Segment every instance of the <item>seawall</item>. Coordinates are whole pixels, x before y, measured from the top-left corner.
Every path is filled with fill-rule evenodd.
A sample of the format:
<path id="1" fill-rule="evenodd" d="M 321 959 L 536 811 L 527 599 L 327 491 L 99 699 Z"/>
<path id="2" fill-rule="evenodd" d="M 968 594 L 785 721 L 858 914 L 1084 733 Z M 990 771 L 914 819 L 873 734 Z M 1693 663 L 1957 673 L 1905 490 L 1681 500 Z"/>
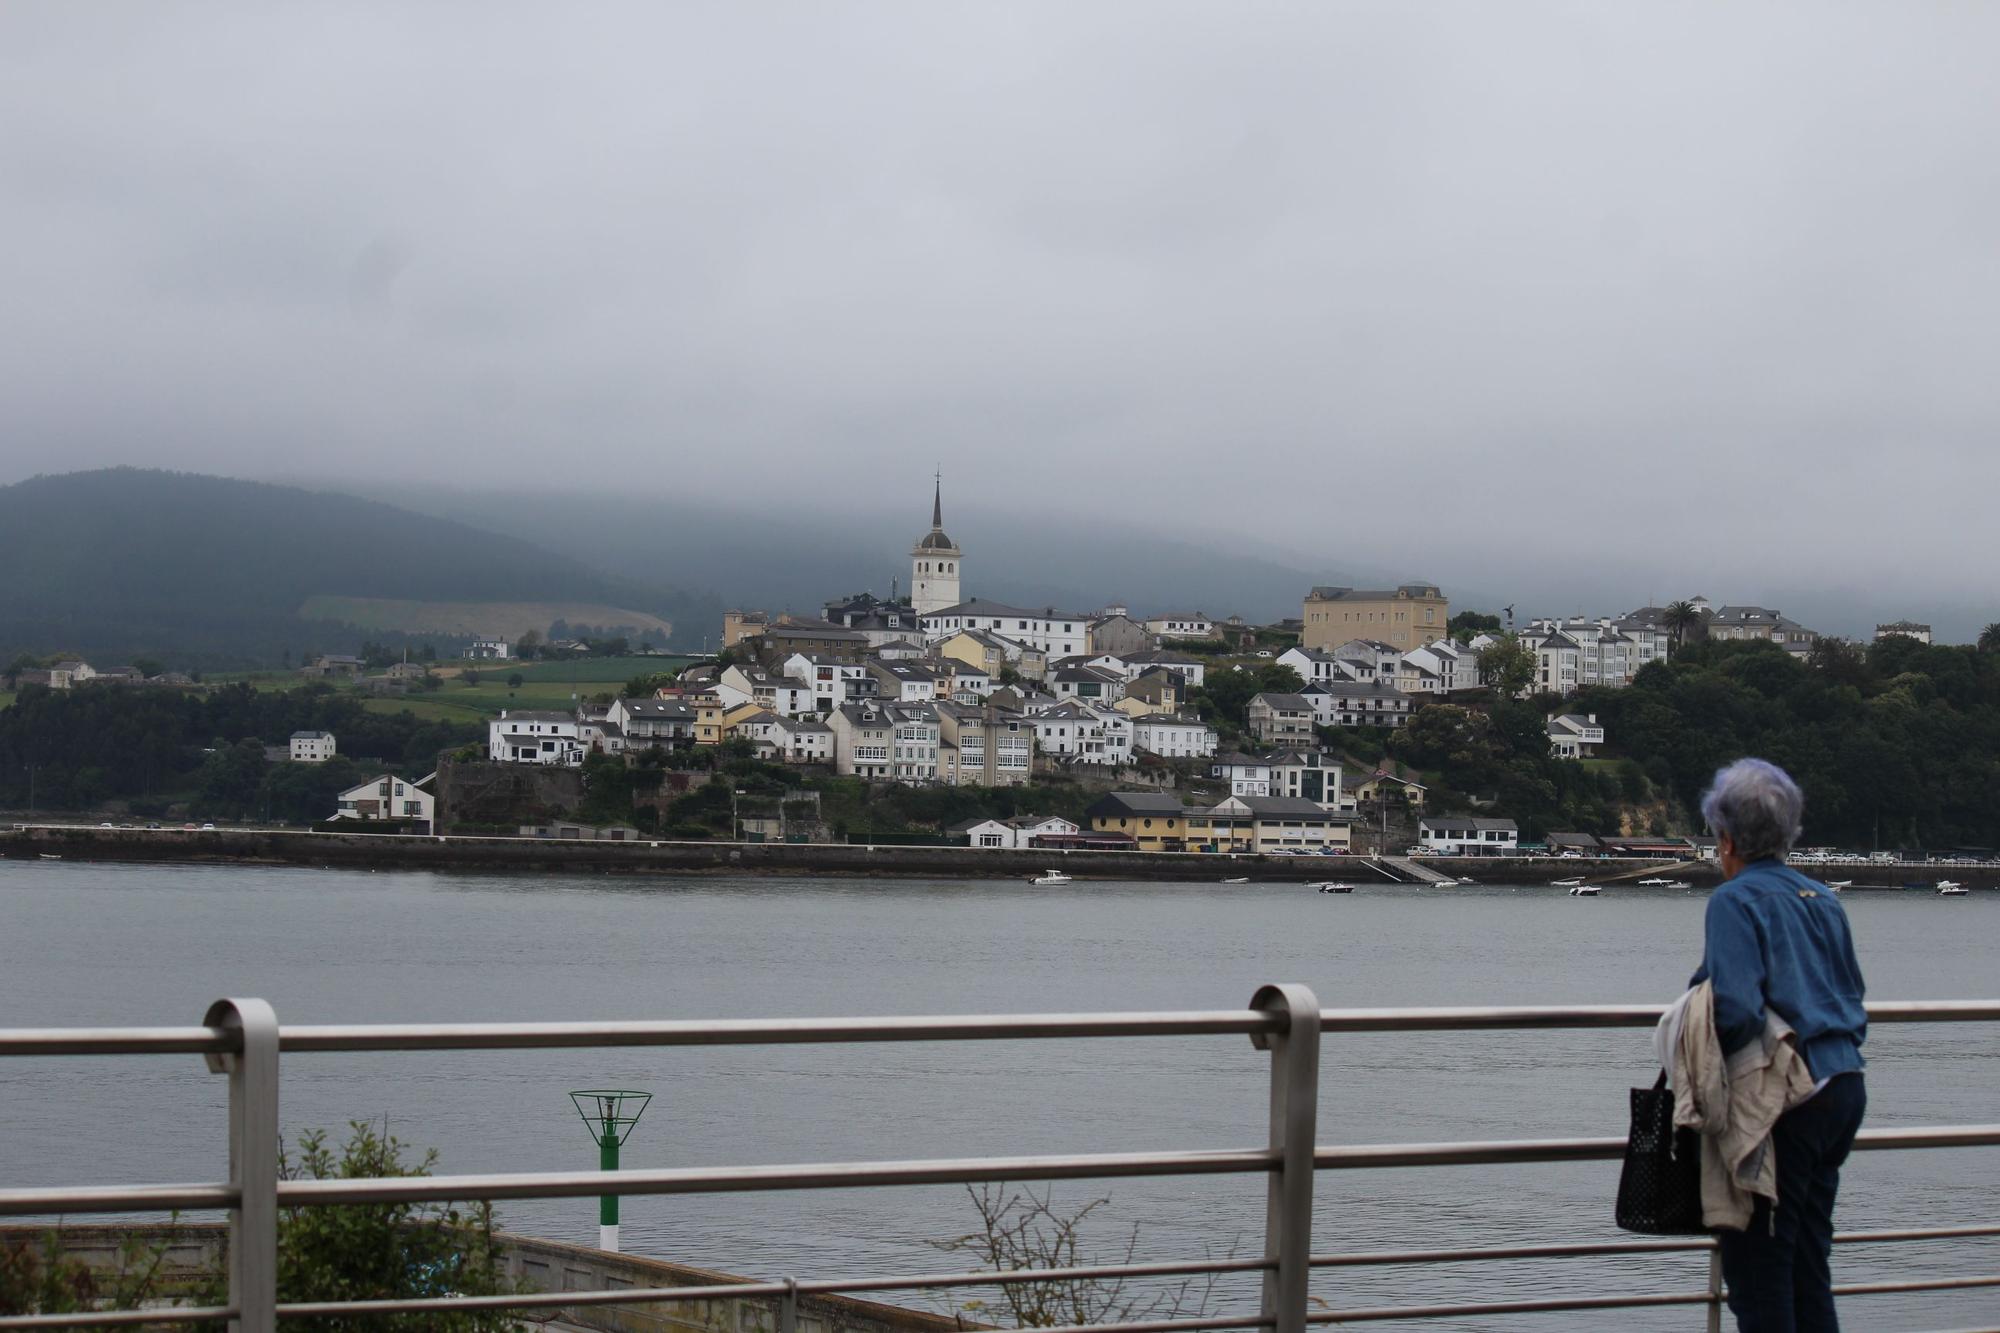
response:
<path id="1" fill-rule="evenodd" d="M 1409 882 L 1408 872 L 1368 857 L 986 849 L 848 844 L 794 844 L 664 840 L 623 842 L 505 837 L 343 834 L 290 830 L 221 829 L 212 831 L 117 829 L 55 824 L 32 824 L 0 830 L 0 857 L 22 861 L 42 858 L 151 863 L 297 865 L 346 868 L 467 870 L 512 873 L 707 875 L 715 874 L 896 876 L 953 879 L 1020 879 L 1054 867 L 1080 880 L 1220 881 L 1245 876 L 1254 882 L 1350 881 L 1361 887 Z M 1712 865 L 1667 866 L 1657 861 L 1564 861 L 1539 858 L 1437 858 L 1423 862 L 1436 870 L 1488 882 L 1536 885 L 1582 874 L 1594 882 L 1657 875 L 1702 885 L 1718 879 Z M 1976 871 L 1953 873 L 1972 884 Z"/>

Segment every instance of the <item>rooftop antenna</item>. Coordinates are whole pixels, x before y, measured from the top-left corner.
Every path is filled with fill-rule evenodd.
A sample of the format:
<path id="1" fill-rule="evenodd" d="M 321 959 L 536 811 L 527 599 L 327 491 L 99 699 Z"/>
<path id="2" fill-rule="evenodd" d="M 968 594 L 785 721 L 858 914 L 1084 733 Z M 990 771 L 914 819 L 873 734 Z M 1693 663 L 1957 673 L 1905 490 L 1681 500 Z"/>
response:
<path id="1" fill-rule="evenodd" d="M 620 1149 L 650 1102 L 652 1094 L 636 1090 L 586 1089 L 569 1092 L 569 1097 L 599 1145 L 601 1170 L 616 1173 L 620 1167 Z M 615 1253 L 619 1251 L 619 1197 L 615 1194 L 600 1195 L 600 1249 Z"/>

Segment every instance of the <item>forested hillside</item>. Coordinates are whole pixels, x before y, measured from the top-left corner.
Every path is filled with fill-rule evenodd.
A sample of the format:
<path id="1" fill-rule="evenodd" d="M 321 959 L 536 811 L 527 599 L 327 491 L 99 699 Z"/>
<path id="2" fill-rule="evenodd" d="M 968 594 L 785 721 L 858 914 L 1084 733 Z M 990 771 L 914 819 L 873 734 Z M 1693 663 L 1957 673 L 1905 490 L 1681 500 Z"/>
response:
<path id="1" fill-rule="evenodd" d="M 352 651 L 336 623 L 300 621 L 296 612 L 307 598 L 320 595 L 450 601 L 581 601 L 627 607 L 674 620 L 678 631 L 696 633 L 716 617 L 718 605 L 644 579 L 613 576 L 524 540 L 354 497 L 193 474 L 118 469 L 35 478 L 0 490 L 0 661 L 19 653 L 72 652 L 114 663 L 142 655 L 183 667 L 277 661 L 286 650 Z"/>

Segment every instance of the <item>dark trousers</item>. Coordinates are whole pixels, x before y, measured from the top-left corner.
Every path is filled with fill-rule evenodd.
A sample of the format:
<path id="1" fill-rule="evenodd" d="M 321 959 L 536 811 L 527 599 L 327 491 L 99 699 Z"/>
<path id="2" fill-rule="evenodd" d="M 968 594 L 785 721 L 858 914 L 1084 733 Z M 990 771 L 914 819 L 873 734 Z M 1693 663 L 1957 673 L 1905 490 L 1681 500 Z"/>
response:
<path id="1" fill-rule="evenodd" d="M 1717 1233 L 1729 1304 L 1741 1333 L 1837 1333 L 1838 1321 L 1831 1289 L 1830 1256 L 1833 1231 L 1832 1219 L 1841 1166 L 1846 1159 L 1866 1111 L 1866 1089 L 1859 1072 L 1836 1076 L 1815 1096 L 1779 1118 L 1774 1127 L 1778 1199 L 1776 1210 L 1760 1199 L 1747 1231 Z"/>

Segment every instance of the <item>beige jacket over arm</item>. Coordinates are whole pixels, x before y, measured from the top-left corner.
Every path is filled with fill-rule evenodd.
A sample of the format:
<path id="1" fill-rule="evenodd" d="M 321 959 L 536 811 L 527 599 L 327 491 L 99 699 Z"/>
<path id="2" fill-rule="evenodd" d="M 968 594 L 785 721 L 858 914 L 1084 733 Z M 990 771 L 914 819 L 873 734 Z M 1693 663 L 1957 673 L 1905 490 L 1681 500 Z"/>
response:
<path id="1" fill-rule="evenodd" d="M 1703 1221 L 1706 1226 L 1742 1230 L 1749 1225 L 1757 1196 L 1778 1206 L 1775 1154 L 1770 1132 L 1778 1117 L 1810 1097 L 1816 1088 L 1789 1025 L 1768 1009 L 1763 1036 L 1725 1059 L 1715 1027 L 1712 987 L 1705 981 L 1691 996 L 1681 1027 L 1670 1077 L 1675 1093 L 1675 1124 L 1694 1128 L 1701 1134 Z"/>

